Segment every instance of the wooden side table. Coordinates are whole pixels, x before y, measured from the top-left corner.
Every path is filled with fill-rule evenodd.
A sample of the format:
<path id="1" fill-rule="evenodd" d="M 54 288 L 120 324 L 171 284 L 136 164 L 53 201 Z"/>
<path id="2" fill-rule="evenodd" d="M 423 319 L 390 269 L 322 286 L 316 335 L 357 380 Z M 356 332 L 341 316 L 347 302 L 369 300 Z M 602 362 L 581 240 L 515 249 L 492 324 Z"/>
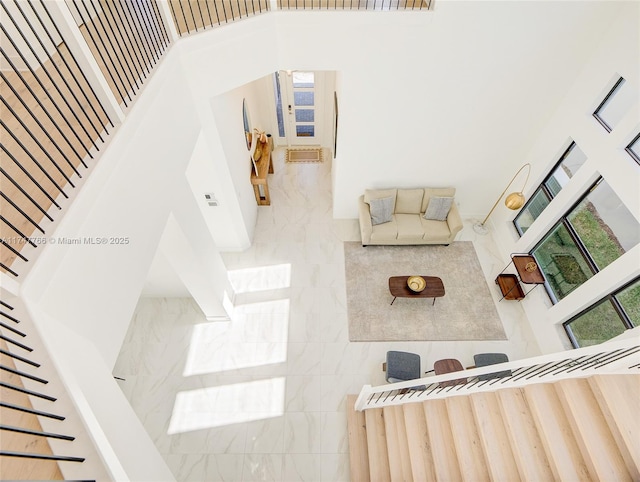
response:
<path id="1" fill-rule="evenodd" d="M 500 301 L 503 299 L 520 301 L 522 299 L 539 284 L 543 284 L 545 281 L 544 275 L 535 260 L 535 257 L 529 254 L 524 254 L 512 253 L 510 262 L 496 278 L 495 282 L 499 287 L 503 296 Z M 515 268 L 517 274 L 504 273 L 512 263 Z M 520 283 L 537 285 L 525 292 Z"/>

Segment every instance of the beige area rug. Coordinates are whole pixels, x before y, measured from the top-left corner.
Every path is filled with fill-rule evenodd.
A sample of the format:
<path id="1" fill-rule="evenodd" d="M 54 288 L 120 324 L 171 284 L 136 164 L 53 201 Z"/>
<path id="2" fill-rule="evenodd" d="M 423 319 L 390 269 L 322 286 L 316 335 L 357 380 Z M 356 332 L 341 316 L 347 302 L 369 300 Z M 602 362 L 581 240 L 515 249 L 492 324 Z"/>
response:
<path id="1" fill-rule="evenodd" d="M 323 162 L 323 157 L 322 148 L 288 148 L 286 151 L 286 162 L 293 163 L 308 163 Z"/>
<path id="2" fill-rule="evenodd" d="M 344 242 L 349 337 L 350 341 L 483 340 L 505 340 L 506 336 L 483 274 L 472 241 L 453 242 L 450 246 L 369 246 L 365 248 L 358 242 Z M 441 277 L 445 288 L 445 297 L 437 298 L 433 306 L 433 298 L 398 298 L 390 305 L 393 298 L 389 292 L 388 281 L 390 276 L 419 275 Z"/>

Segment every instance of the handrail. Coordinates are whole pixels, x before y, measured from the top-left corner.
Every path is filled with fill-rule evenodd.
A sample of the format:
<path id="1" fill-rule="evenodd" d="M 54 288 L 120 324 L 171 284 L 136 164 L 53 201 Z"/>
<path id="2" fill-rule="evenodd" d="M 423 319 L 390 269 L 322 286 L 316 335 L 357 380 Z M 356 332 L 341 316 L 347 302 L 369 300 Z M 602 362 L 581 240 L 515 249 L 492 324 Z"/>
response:
<path id="1" fill-rule="evenodd" d="M 579 378 L 601 373 L 639 373 L 640 359 L 640 342 L 634 339 L 624 339 L 587 347 L 498 364 L 374 387 L 364 385 L 354 406 L 357 411 L 454 396 L 467 395 L 477 392 L 524 386 L 529 384 L 554 382 L 566 378 Z M 498 372 L 507 372 L 507 376 L 497 376 Z M 479 378 L 480 376 L 496 374 L 496 376 Z"/>

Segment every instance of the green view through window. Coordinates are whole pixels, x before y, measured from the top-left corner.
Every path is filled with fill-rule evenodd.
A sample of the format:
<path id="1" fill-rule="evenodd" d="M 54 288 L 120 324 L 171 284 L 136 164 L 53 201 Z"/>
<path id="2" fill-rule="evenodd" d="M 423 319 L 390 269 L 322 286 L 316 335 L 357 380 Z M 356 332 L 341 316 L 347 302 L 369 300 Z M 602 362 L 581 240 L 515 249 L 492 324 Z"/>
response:
<path id="1" fill-rule="evenodd" d="M 608 296 L 564 324 L 565 329 L 574 347 L 583 347 L 602 343 L 638 325 L 640 318 L 640 279 L 635 281 L 613 294 Z"/>
<path id="2" fill-rule="evenodd" d="M 554 227 L 532 251 L 545 275 L 547 291 L 554 303 L 562 299 L 598 272 L 610 264 L 631 248 L 640 242 L 640 224 L 606 182 L 601 177 L 589 191 Z"/>

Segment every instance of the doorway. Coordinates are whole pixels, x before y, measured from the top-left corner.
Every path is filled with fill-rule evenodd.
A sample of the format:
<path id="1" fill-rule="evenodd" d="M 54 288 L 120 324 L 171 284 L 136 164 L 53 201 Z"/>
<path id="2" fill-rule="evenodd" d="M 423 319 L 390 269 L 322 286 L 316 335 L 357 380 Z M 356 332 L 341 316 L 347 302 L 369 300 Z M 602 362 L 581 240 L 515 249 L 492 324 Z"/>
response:
<path id="1" fill-rule="evenodd" d="M 324 107 L 325 72 L 303 71 L 280 71 L 274 74 L 274 86 L 279 137 L 289 147 L 322 146 L 324 142 Z"/>

